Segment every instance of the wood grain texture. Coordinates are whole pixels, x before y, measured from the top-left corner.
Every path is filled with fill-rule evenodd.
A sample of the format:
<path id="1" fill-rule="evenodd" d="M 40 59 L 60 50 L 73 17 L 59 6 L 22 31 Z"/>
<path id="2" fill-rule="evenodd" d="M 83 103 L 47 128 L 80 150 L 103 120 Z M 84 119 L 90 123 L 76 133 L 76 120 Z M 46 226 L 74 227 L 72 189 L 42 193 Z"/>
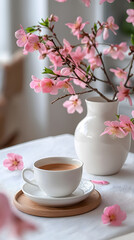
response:
<path id="1" fill-rule="evenodd" d="M 84 200 L 81 202 L 70 206 L 64 207 L 52 207 L 48 206 L 40 205 L 34 202 L 24 195 L 24 194 L 21 190 L 15 195 L 14 200 L 14 204 L 18 210 L 31 215 L 43 217 L 52 217 L 50 218 L 59 217 L 66 217 L 78 215 L 91 211 L 99 206 L 101 202 L 101 197 L 100 193 L 96 190 L 93 190 L 89 197 L 88 197 Z"/>

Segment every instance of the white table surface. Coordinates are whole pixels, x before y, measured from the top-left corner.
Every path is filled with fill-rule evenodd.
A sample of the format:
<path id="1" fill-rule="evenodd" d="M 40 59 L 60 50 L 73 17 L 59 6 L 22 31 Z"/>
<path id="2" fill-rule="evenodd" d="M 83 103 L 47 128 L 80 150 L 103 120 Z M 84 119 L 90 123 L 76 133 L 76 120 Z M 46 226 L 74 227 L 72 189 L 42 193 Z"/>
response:
<path id="1" fill-rule="evenodd" d="M 80 215 L 71 217 L 57 218 L 44 218 L 31 216 L 26 214 L 22 213 L 15 209 L 22 217 L 27 219 L 35 223 L 38 227 L 38 231 L 33 233 L 31 232 L 26 235 L 24 239 L 29 240 L 87 240 L 91 239 L 96 240 L 102 239 L 103 240 L 107 240 L 134 231 L 134 153 L 129 153 L 127 160 L 122 169 L 118 174 L 111 176 L 95 176 L 87 174 L 84 169 L 83 177 L 87 179 L 106 180 L 110 182 L 110 184 L 101 186 L 96 184 L 96 188 L 100 193 L 102 197 L 102 202 L 100 206 L 96 209 L 90 212 Z M 3 161 L 6 157 L 7 153 L 16 153 L 22 155 L 25 167 L 32 167 L 33 164 L 37 159 L 50 156 L 61 156 L 76 157 L 74 146 L 73 136 L 68 134 L 67 134 L 54 137 L 50 137 L 32 141 L 1 150 L 0 151 L 0 191 L 5 191 L 12 201 L 14 194 L 21 188 L 24 183 L 21 176 L 21 171 L 15 171 L 11 172 L 3 166 Z M 113 205 L 115 204 L 119 204 L 122 210 L 126 211 L 127 215 L 127 219 L 123 223 L 122 225 L 117 227 L 104 225 L 101 220 L 101 216 L 104 208 L 107 206 Z"/>

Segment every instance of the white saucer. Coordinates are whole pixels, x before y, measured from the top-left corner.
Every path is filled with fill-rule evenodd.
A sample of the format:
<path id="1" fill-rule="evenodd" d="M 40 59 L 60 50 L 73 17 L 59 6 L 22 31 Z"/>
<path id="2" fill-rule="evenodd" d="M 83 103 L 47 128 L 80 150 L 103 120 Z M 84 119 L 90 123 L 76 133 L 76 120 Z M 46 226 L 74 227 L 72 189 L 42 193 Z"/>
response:
<path id="1" fill-rule="evenodd" d="M 78 188 L 70 195 L 66 197 L 55 198 L 53 197 L 48 196 L 45 192 L 41 191 L 39 187 L 31 185 L 32 184 L 25 183 L 22 188 L 23 193 L 29 198 L 33 201 L 41 205 L 51 206 L 55 207 L 59 207 L 71 205 L 75 204 L 87 198 L 91 193 L 94 189 L 94 184 L 89 181 L 90 180 L 82 179 Z"/>

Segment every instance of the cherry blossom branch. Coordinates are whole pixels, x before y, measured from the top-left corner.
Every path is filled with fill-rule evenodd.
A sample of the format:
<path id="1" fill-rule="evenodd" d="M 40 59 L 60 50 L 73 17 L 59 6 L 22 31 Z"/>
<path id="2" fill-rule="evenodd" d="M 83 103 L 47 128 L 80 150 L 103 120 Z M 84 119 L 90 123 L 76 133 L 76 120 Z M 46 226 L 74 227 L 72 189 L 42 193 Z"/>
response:
<path id="1" fill-rule="evenodd" d="M 107 73 L 106 70 L 104 62 L 102 58 L 102 53 L 100 53 L 97 47 L 96 46 L 96 45 L 90 37 L 88 33 L 86 33 L 83 29 L 82 33 L 83 31 L 83 35 L 87 36 L 91 42 L 92 42 L 93 46 L 98 54 L 101 60 L 102 64 L 103 67 L 101 68 L 103 71 L 109 83 L 109 84 L 113 89 L 116 94 L 117 92 L 117 91 L 115 87 L 112 82 L 111 82 Z M 96 36 L 96 35 L 92 29 L 94 35 Z M 116 95 L 115 93 L 114 96 Z M 113 99 L 114 101 L 114 98 Z"/>
<path id="2" fill-rule="evenodd" d="M 96 81 L 96 80 L 104 83 L 109 84 L 108 81 L 101 79 L 98 78 L 93 76 L 95 78 L 91 80 L 95 81 Z M 57 77 L 63 78 L 61 77 L 66 78 L 74 79 L 74 77 L 69 76 L 65 75 L 67 76 L 61 75 L 57 75 Z M 83 83 L 87 83 L 81 79 L 80 81 L 82 81 Z"/>
<path id="3" fill-rule="evenodd" d="M 78 79 L 82 82 L 86 84 L 87 87 L 98 94 L 104 99 L 109 102 L 113 101 L 108 98 L 96 88 L 94 88 L 90 85 L 88 84 L 90 83 L 86 82 L 80 78 L 74 70 L 73 68 L 73 71 L 72 71 L 77 78 Z M 69 67 L 70 68 L 72 68 L 72 66 L 70 66 L 70 61 L 68 62 L 67 60 L 69 59 L 64 59 L 64 58 L 57 47 L 53 39 L 50 41 L 52 41 L 55 47 L 55 49 L 58 53 L 62 59 Z M 110 84 L 108 80 L 107 82 L 109 84 Z M 75 64 L 74 67 L 75 68 L 76 68 Z M 59 97 L 57 100 L 60 99 Z"/>
<path id="4" fill-rule="evenodd" d="M 56 33 L 53 32 L 53 28 L 48 27 L 50 28 L 49 29 L 52 33 L 54 37 L 57 41 L 59 44 L 62 49 L 63 47 L 58 38 L 56 34 Z M 98 78 L 91 72 L 91 73 L 93 77 L 95 82 L 97 80 L 108 84 L 110 80 L 108 81 L 103 80 Z M 81 45 L 85 45 L 83 44 L 78 44 L 74 46 L 71 46 L 74 48 Z M 86 71 L 80 66 L 79 67 L 79 71 L 81 68 L 83 72 L 84 71 L 86 74 L 87 75 Z M 62 54 L 58 51 L 58 53 L 59 53 L 61 58 L 65 61 L 66 60 L 62 58 Z M 79 80 L 85 83 L 85 81 L 83 81 L 80 77 Z M 74 62 L 71 56 L 69 54 L 69 56 L 73 62 Z M 54 41 L 53 40 L 53 42 L 54 44 L 57 49 L 56 43 L 55 45 Z M 75 71 L 74 74 L 76 75 Z M 105 66 L 104 67 L 105 69 Z M 78 75 L 77 76 L 78 78 Z"/>
<path id="5" fill-rule="evenodd" d="M 55 34 L 52 27 L 50 28 L 49 26 L 48 28 L 52 33 L 54 37 L 57 41 L 62 49 L 63 47 L 56 34 L 56 32 Z"/>
<path id="6" fill-rule="evenodd" d="M 115 93 L 114 92 L 113 100 L 114 100 L 118 91 L 117 90 L 113 83 L 111 82 L 107 73 L 106 70 L 104 62 L 102 58 L 102 52 L 101 54 L 96 46 L 96 45 L 93 41 L 88 34 L 83 31 L 83 33 L 87 36 L 92 43 L 96 50 L 101 60 L 102 64 L 103 67 L 101 68 L 103 71 L 108 81 L 102 80 L 98 78 L 91 72 L 91 74 L 90 76 L 87 72 L 86 74 L 85 68 L 84 70 L 80 65 L 79 68 L 79 72 L 80 70 L 83 74 L 83 70 L 85 72 L 85 76 L 89 75 L 90 77 L 90 82 L 92 81 L 96 81 L 96 80 L 109 84 L 113 89 Z M 71 62 L 73 62 L 74 66 L 70 66 L 70 62 L 68 62 L 68 58 L 66 59 L 63 57 L 55 43 L 52 38 L 51 42 L 52 41 L 55 47 L 55 49 L 58 53 L 62 59 L 65 64 L 66 64 L 71 68 L 77 69 L 75 63 L 70 55 L 69 54 L 69 58 L 71 59 Z M 101 93 L 98 89 L 90 87 L 89 82 L 87 82 L 83 81 L 76 73 L 73 69 L 73 72 L 77 78 L 78 79 L 82 82 L 87 84 L 87 87 L 91 89 L 92 88 L 93 90 L 94 91 L 106 100 L 108 101 L 112 101 L 106 97 L 105 96 L 105 95 Z M 48 27 L 50 28 L 49 29 L 52 33 L 54 38 L 56 39 L 60 46 L 60 48 L 64 48 L 63 47 L 56 34 L 56 33 L 53 32 L 53 28 Z M 78 45 L 72 47 L 74 47 L 80 46 L 80 44 L 79 43 Z M 82 72 L 81 70 L 82 68 Z"/>
<path id="7" fill-rule="evenodd" d="M 110 79 L 107 73 L 105 66 L 104 61 L 103 61 L 102 54 L 101 53 L 99 53 L 99 51 L 95 45 L 95 48 L 99 56 L 99 55 L 103 66 L 103 68 L 101 68 L 102 69 L 109 83 L 109 84 L 113 89 L 115 93 L 115 94 L 117 93 L 117 90 L 113 83 L 110 81 Z M 113 97 L 113 100 L 114 100 L 114 97 Z M 114 95 L 115 96 L 115 95 Z"/>
<path id="8" fill-rule="evenodd" d="M 90 86 L 90 87 L 92 90 L 93 91 L 100 95 L 102 98 L 109 102 L 113 102 L 113 100 L 116 101 L 118 101 L 114 99 L 112 100 L 108 98 L 103 94 L 96 88 L 94 88 Z"/>
<path id="9" fill-rule="evenodd" d="M 123 69 L 125 71 L 131 64 L 131 60 Z"/>
<path id="10" fill-rule="evenodd" d="M 93 90 L 87 90 L 89 91 L 80 92 L 73 94 L 67 94 L 60 97 L 59 97 L 50 103 L 52 104 L 59 100 L 69 96 L 76 95 L 80 95 L 85 94 L 91 92 L 93 92 Z"/>
<path id="11" fill-rule="evenodd" d="M 103 82 L 107 84 L 108 84 L 110 83 L 106 80 L 99 79 L 99 78 L 95 76 L 93 72 L 90 70 L 89 70 L 91 75 L 87 74 L 90 76 L 92 75 L 92 76 L 94 79 L 95 80 L 91 79 L 94 81 L 98 80 L 99 81 Z M 82 72 L 83 70 L 86 74 L 87 75 L 86 71 L 80 66 L 78 67 L 82 69 Z"/>
<path id="12" fill-rule="evenodd" d="M 73 111 L 68 109 L 70 103 L 74 102 L 74 110 L 80 113 L 82 112 L 81 101 L 78 97 L 78 95 L 94 92 L 107 101 L 110 102 L 118 100 L 123 101 L 126 97 L 129 101 L 130 105 L 132 105 L 132 101 L 130 97 L 131 90 L 134 90 L 129 81 L 133 77 L 132 69 L 134 61 L 134 34 L 131 35 L 131 46 L 129 46 L 130 51 L 128 55 L 133 55 L 128 65 L 123 69 L 116 67 L 116 69 L 110 68 L 110 71 L 114 73 L 116 77 L 122 80 L 118 86 L 112 81 L 106 68 L 105 61 L 102 54 L 109 54 L 112 58 L 122 60 L 126 57 L 124 53 L 128 50 L 127 42 L 121 42 L 120 44 L 100 43 L 97 42 L 96 38 L 102 34 L 105 41 L 109 36 L 109 31 L 112 31 L 114 35 L 119 28 L 119 27 L 114 21 L 113 15 L 107 18 L 106 22 L 101 23 L 98 21 L 94 25 L 89 34 L 83 30 L 86 24 L 90 22 L 83 22 L 82 17 L 78 16 L 75 23 L 65 23 L 70 28 L 73 35 L 76 36 L 80 43 L 72 46 L 65 38 L 61 43 L 54 30 L 54 26 L 53 22 L 58 22 L 58 17 L 52 14 L 50 17 L 45 20 L 42 18 L 38 25 L 26 28 L 26 32 L 21 25 L 21 27 L 15 34 L 17 40 L 16 44 L 20 47 L 24 47 L 24 54 L 28 54 L 30 52 L 39 51 L 39 59 L 49 58 L 53 65 L 53 68 L 44 68 L 43 74 L 48 74 L 49 76 L 39 80 L 36 76 L 32 76 L 32 81 L 29 86 L 36 92 L 40 92 L 54 94 L 58 94 L 58 89 L 66 89 L 69 93 L 57 98 L 53 103 L 60 99 L 70 96 L 69 100 L 62 105 L 67 108 L 68 113 L 73 113 Z M 97 81 L 104 83 L 110 86 L 113 96 L 110 100 L 103 91 L 99 90 L 97 85 Z M 132 23 L 134 27 L 133 9 L 127 9 L 128 18 L 125 21 Z M 96 69 L 101 69 L 104 75 L 103 79 L 96 76 Z M 75 93 L 75 84 L 87 90 Z M 103 53 L 100 48 L 99 45 L 105 45 L 109 46 Z M 49 30 L 49 34 L 44 35 L 41 28 L 46 28 Z M 107 2 L 112 2 L 115 0 L 100 0 L 100 3 Z M 88 7 L 90 4 L 90 0 L 88 0 Z M 37 35 L 33 33 L 38 31 Z M 126 67 L 129 71 L 125 71 Z"/>
<path id="13" fill-rule="evenodd" d="M 134 55 L 133 55 L 131 60 L 131 64 L 130 65 L 128 74 L 127 79 L 124 85 L 126 87 L 128 87 L 127 84 L 129 80 L 133 75 L 132 73 L 131 75 L 131 71 L 133 66 L 134 59 Z"/>

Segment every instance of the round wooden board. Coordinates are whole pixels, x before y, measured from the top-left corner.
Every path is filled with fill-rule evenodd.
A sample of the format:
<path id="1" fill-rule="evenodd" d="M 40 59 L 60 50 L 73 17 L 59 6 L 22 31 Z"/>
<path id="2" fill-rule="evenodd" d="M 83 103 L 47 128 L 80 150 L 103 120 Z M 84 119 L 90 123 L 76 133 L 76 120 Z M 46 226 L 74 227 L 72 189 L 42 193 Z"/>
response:
<path id="1" fill-rule="evenodd" d="M 51 218 L 58 217 L 65 217 L 79 215 L 90 211 L 96 208 L 100 205 L 101 201 L 101 197 L 100 193 L 96 190 L 93 190 L 93 191 L 88 198 L 87 198 L 81 202 L 70 206 L 64 207 L 52 207 L 48 206 L 40 205 L 34 202 L 24 195 L 24 194 L 21 189 L 15 196 L 14 199 L 14 204 L 18 210 L 31 215 L 43 217 L 53 217 Z"/>

